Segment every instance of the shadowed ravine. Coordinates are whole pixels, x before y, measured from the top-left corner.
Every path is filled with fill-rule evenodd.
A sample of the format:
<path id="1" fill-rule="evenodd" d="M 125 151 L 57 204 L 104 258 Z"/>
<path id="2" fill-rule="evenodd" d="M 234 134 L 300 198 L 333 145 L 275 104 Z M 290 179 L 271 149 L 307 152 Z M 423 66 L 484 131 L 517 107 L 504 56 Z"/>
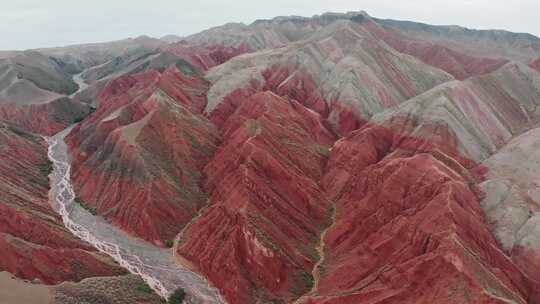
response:
<path id="1" fill-rule="evenodd" d="M 188 294 L 187 303 L 225 303 L 217 289 L 211 287 L 203 277 L 186 269 L 182 269 L 174 262 L 170 250 L 159 248 L 147 243 L 129 236 L 124 232 L 114 227 L 99 217 L 93 215 L 74 202 L 75 196 L 70 177 L 70 167 L 67 146 L 64 141 L 65 135 L 69 133 L 71 127 L 52 137 L 46 138 L 49 145 L 48 156 L 53 163 L 53 171 L 50 176 L 52 206 L 62 217 L 64 224 L 74 235 L 91 244 L 100 251 L 107 254 L 113 258 L 123 267 L 131 272 L 140 276 L 162 297 L 166 297 L 179 287 L 183 288 Z"/>

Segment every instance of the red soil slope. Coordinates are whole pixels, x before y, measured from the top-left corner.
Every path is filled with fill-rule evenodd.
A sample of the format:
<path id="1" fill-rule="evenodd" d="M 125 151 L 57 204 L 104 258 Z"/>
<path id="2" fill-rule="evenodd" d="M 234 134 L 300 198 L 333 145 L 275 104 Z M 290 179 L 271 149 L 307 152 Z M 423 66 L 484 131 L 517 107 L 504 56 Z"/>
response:
<path id="1" fill-rule="evenodd" d="M 482 179 L 484 169 L 459 154 L 457 140 L 437 124 L 422 123 L 423 132 L 406 120 L 407 126 L 394 119 L 392 127 L 384 128 L 369 124 L 334 145 L 326 169 L 308 170 L 326 163 L 324 156 L 312 165 L 311 153 L 291 151 L 275 143 L 276 136 L 305 149 L 312 144 L 285 136 L 282 125 L 296 130 L 297 115 L 276 103 L 280 98 L 270 93 L 260 93 L 247 98 L 222 125 L 225 141 L 205 170 L 208 175 L 206 187 L 211 195 L 208 209 L 183 232 L 177 254 L 191 262 L 215 284 L 231 303 L 251 303 L 255 301 L 290 301 L 303 292 L 307 294 L 299 302 L 314 303 L 451 303 L 456 300 L 466 303 L 497 303 L 503 299 L 522 303 L 538 300 L 538 282 L 527 276 L 507 258 L 494 239 L 484 218 L 475 184 Z M 324 125 L 304 128 L 304 138 L 328 144 Z M 314 236 L 323 236 L 321 248 L 314 242 L 305 242 L 306 230 Z M 337 209 L 334 222 L 324 234 L 332 208 Z M 308 219 L 320 219 L 314 231 L 305 220 L 306 214 Z M 424 135 L 430 141 L 409 136 L 413 130 Z M 318 200 L 306 194 L 306 190 L 314 191 Z M 315 188 L 303 184 L 306 180 L 314 182 Z M 294 259 L 300 254 L 305 260 Z M 277 120 L 285 123 L 271 124 Z"/>
<path id="2" fill-rule="evenodd" d="M 297 99 L 303 104 L 323 115 L 338 134 L 345 135 L 375 114 L 420 94 L 453 78 L 447 73 L 394 50 L 375 37 L 358 23 L 349 21 L 337 22 L 314 34 L 307 39 L 285 47 L 262 51 L 234 58 L 208 72 L 207 77 L 212 83 L 208 96 L 208 104 L 206 111 L 214 122 L 219 125 L 244 99 L 255 92 L 269 90 Z"/>
<path id="3" fill-rule="evenodd" d="M 110 260 L 96 253 L 91 245 L 83 243 L 74 237 L 64 227 L 61 219 L 51 208 L 48 203 L 48 175 L 49 165 L 46 154 L 46 144 L 40 137 L 32 135 L 4 122 L 0 122 L 0 251 L 2 255 L 0 262 L 0 271 L 8 271 L 21 278 L 28 279 L 38 279 L 47 284 L 53 284 L 65 281 L 78 281 L 91 276 L 106 276 L 119 274 L 124 272 Z"/>
<path id="4" fill-rule="evenodd" d="M 153 71 L 119 78 L 109 83 L 99 94 L 99 108 L 67 137 L 73 154 L 74 183 L 84 204 L 126 231 L 159 245 L 175 238 L 174 254 L 177 261 L 205 275 L 230 303 L 539 303 L 540 282 L 507 256 L 492 235 L 479 202 L 484 196 L 476 187 L 487 170 L 462 154 L 477 160 L 488 155 L 535 122 L 537 72 L 517 63 L 499 68 L 505 61 L 467 56 L 434 43 L 408 39 L 397 32 L 373 26 L 369 20 L 358 23 L 348 19 L 291 46 L 241 56 L 210 70 L 207 75 L 211 85 L 194 73 L 174 67 L 162 73 Z M 203 71 L 249 49 L 194 46 L 181 41 L 169 50 Z M 498 70 L 494 73 L 441 85 L 452 77 L 431 65 L 445 70 L 462 79 Z M 347 136 L 338 141 L 335 133 Z M 401 52 L 418 57 L 422 63 Z"/>
<path id="5" fill-rule="evenodd" d="M 132 234 L 160 245 L 179 234 L 174 252 L 178 261 L 205 275 L 230 303 L 277 302 L 330 303 L 450 303 L 454 299 L 467 303 L 509 301 L 524 303 L 537 301 L 539 284 L 514 264 L 503 252 L 492 235 L 479 204 L 481 197 L 475 186 L 486 170 L 461 155 L 462 144 L 453 129 L 430 116 L 391 115 L 379 126 L 359 121 L 354 115 L 347 116 L 346 106 L 337 101 L 327 103 L 314 80 L 298 66 L 277 64 L 262 73 L 263 83 L 255 79 L 246 87 L 231 92 L 210 115 L 212 123 L 200 115 L 206 105 L 207 83 L 195 75 L 186 76 L 176 66 L 162 73 L 153 71 L 114 80 L 99 94 L 99 109 L 70 134 L 68 140 L 74 156 L 74 181 L 80 196 L 87 206 Z M 332 107 L 344 107 L 340 123 L 350 135 L 339 141 L 328 126 L 332 117 L 329 113 Z M 487 75 L 473 80 L 499 86 L 500 77 Z M 410 102 L 421 104 L 421 96 L 398 107 L 406 110 Z"/>
<path id="6" fill-rule="evenodd" d="M 254 95 L 241 105 L 223 126 L 224 142 L 204 171 L 207 175 L 205 187 L 210 195 L 208 209 L 183 232 L 177 254 L 189 260 L 217 286 L 231 303 L 252 303 L 258 300 L 266 302 L 282 299 L 291 300 L 309 290 L 311 286 L 311 270 L 318 258 L 316 247 L 320 233 L 328 224 L 330 203 L 322 191 L 317 181 L 322 177 L 328 147 L 333 141 L 333 136 L 322 126 L 320 116 L 294 101 L 289 101 L 269 92 Z"/>
<path id="7" fill-rule="evenodd" d="M 365 28 L 371 32 L 378 38 L 384 41 L 393 48 L 400 52 L 413 56 L 426 63 L 439 68 L 451 74 L 457 79 L 462 80 L 470 77 L 488 73 L 494 71 L 509 61 L 503 58 L 495 59 L 470 56 L 466 54 L 458 52 L 436 42 L 425 41 L 409 37 L 392 28 L 384 27 L 370 20 L 362 23 Z"/>
<path id="8" fill-rule="evenodd" d="M 324 237 L 324 259 L 314 273 L 318 281 L 311 295 L 304 300 L 309 303 L 505 303 L 509 300 L 519 303 L 538 300 L 538 283 L 525 276 L 504 254 L 488 229 L 475 190 L 475 182 L 478 178 L 470 169 L 474 163 L 452 157 L 454 147 L 443 144 L 427 143 L 407 136 L 408 129 L 397 124 L 391 129 L 367 125 L 336 144 L 332 150 L 324 183 L 327 190 L 337 202 L 335 222 Z"/>
<path id="9" fill-rule="evenodd" d="M 236 110 L 242 104 L 254 94 L 266 91 L 271 91 L 278 95 L 299 101 L 306 107 L 318 113 L 325 119 L 329 114 L 328 105 L 310 74 L 301 67 L 292 65 L 277 64 L 263 71 L 264 83 L 261 83 L 255 80 L 251 81 L 249 85 L 244 88 L 240 88 L 233 91 L 225 97 L 222 103 L 209 115 L 212 122 L 221 127 L 225 122 Z"/>
<path id="10" fill-rule="evenodd" d="M 204 108 L 207 83 L 200 78 L 186 76 L 175 66 L 162 73 L 152 71 L 132 76 L 125 76 L 110 82 L 99 95 L 99 108 L 90 118 L 73 130 L 67 139 L 74 155 L 73 168 L 73 181 L 81 200 L 88 207 L 131 233 L 159 245 L 173 238 L 201 207 L 206 197 L 199 187 L 202 168 L 212 154 L 219 139 L 217 131 L 206 119 L 197 114 Z"/>

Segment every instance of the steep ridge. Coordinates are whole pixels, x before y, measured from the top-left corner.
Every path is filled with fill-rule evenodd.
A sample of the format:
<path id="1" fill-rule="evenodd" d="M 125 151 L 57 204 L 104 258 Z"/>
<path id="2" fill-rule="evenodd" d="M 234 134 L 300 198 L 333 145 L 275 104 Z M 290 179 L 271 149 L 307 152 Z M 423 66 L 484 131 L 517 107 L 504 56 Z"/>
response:
<path id="1" fill-rule="evenodd" d="M 346 20 L 339 20 L 322 29 L 309 39 L 290 44 L 284 47 L 239 56 L 209 71 L 206 76 L 212 84 L 208 94 L 208 103 L 206 111 L 214 122 L 220 125 L 223 121 L 245 97 L 269 87 L 278 89 L 277 93 L 295 97 L 308 87 L 318 88 L 311 99 L 305 103 L 327 118 L 337 133 L 346 134 L 360 125 L 374 114 L 400 103 L 452 78 L 449 74 L 420 62 L 409 56 L 396 52 L 375 38 L 357 22 Z M 328 108 L 320 106 L 325 103 Z M 323 99 L 323 103 L 316 99 Z"/>
<path id="2" fill-rule="evenodd" d="M 489 221 L 493 226 L 493 232 L 504 250 L 511 256 L 513 261 L 526 273 L 540 283 L 540 200 L 538 188 L 538 153 L 540 129 L 535 128 L 513 139 L 504 147 L 482 163 L 489 169 L 487 176 L 488 180 L 481 184 L 481 188 L 485 194 L 482 206 Z"/>
<path id="3" fill-rule="evenodd" d="M 220 45 L 196 45 L 183 40 L 177 43 L 164 45 L 157 49 L 142 47 L 127 50 L 123 53 L 101 64 L 88 68 L 80 75 L 88 86 L 74 97 L 79 100 L 89 104 L 95 104 L 98 93 L 106 86 L 109 81 L 124 75 L 132 75 L 151 70 L 157 70 L 162 72 L 171 65 L 176 64 L 180 67 L 184 73 L 189 75 L 199 73 L 198 70 L 204 71 L 211 67 L 218 65 L 228 60 L 233 57 L 243 53 L 249 52 L 249 48 L 245 45 L 241 45 L 237 47 L 228 47 Z"/>
<path id="4" fill-rule="evenodd" d="M 98 110 L 73 130 L 67 138 L 73 157 L 73 181 L 77 192 L 85 207 L 102 216 L 133 234 L 161 246 L 173 238 L 204 204 L 205 196 L 199 186 L 201 169 L 213 154 L 220 137 L 214 126 L 199 114 L 205 106 L 205 93 L 209 85 L 196 75 L 185 75 L 178 67 L 174 66 L 161 73 L 154 70 L 132 76 L 126 75 L 112 81 L 98 94 Z"/>
<path id="5" fill-rule="evenodd" d="M 209 194 L 209 208 L 181 234 L 177 251 L 179 260 L 188 259 L 217 286 L 230 303 L 279 302 L 290 301 L 309 290 L 312 284 L 311 270 L 318 258 L 316 247 L 319 234 L 328 225 L 330 202 L 323 193 L 318 182 L 321 178 L 329 146 L 333 141 L 333 135 L 324 128 L 320 116 L 292 100 L 288 100 L 269 92 L 254 94 L 239 107 L 223 126 L 224 142 L 204 170 L 206 174 L 205 188 Z"/>
<path id="6" fill-rule="evenodd" d="M 200 69 L 205 71 L 212 67 L 219 65 L 238 55 L 250 52 L 251 48 L 247 44 L 243 43 L 233 46 L 228 46 L 221 44 L 198 44 L 190 43 L 184 40 L 168 45 L 165 49 L 165 51 L 185 60 L 192 65 Z"/>
<path id="7" fill-rule="evenodd" d="M 515 196 L 505 196 L 510 187 L 498 180 L 481 185 L 488 197 L 482 203 L 494 228 L 484 220 L 480 202 L 483 197 L 475 185 L 488 169 L 467 158 L 482 161 L 515 136 L 537 124 L 536 106 L 539 99 L 538 74 L 522 64 L 511 63 L 488 75 L 474 77 L 464 82 L 455 81 L 441 85 L 398 106 L 374 116 L 371 122 L 335 144 L 332 150 L 323 182 L 328 197 L 337 201 L 335 223 L 324 235 L 324 260 L 318 264 L 315 289 L 300 302 L 311 303 L 356 303 L 360 301 L 372 303 L 452 303 L 456 300 L 465 303 L 490 302 L 534 303 L 539 300 L 538 288 L 536 246 L 534 216 L 523 204 L 524 199 L 512 201 Z M 508 234 L 522 237 L 526 246 L 516 245 L 515 255 L 508 244 Z M 491 228 L 498 240 L 507 242 L 506 251 L 513 255 L 513 263 L 499 248 L 496 239 L 490 235 Z M 532 220 L 520 234 L 516 234 L 523 218 Z M 502 162 L 489 159 L 485 164 L 490 168 L 499 168 Z M 494 207 L 514 203 L 517 210 Z M 511 160 L 516 155 L 503 155 L 501 159 Z M 492 177 L 499 178 L 500 174 L 495 171 Z M 530 162 L 522 162 L 524 166 L 530 167 Z"/>
<path id="8" fill-rule="evenodd" d="M 152 65 L 156 69 L 159 67 L 152 63 L 160 59 L 155 60 L 162 54 L 157 50 L 150 50 L 143 48 L 139 48 L 132 50 L 130 50 L 102 64 L 86 69 L 81 76 L 87 83 L 92 84 L 98 81 L 107 78 L 112 79 L 120 76 L 123 74 L 134 74 L 138 72 L 142 72 L 143 67 Z"/>
<path id="9" fill-rule="evenodd" d="M 257 51 L 265 49 L 279 48 L 291 43 L 307 39 L 318 31 L 331 24 L 343 20 L 351 20 L 360 22 L 370 17 L 367 13 L 363 11 L 358 12 L 338 13 L 329 12 L 319 15 L 315 15 L 311 17 L 293 16 L 281 16 L 270 19 L 260 19 L 255 21 L 248 25 L 241 23 L 230 23 L 212 28 L 189 36 L 183 40 L 191 44 L 204 46 L 219 45 L 227 47 L 237 48 L 241 46 L 247 46 L 250 50 Z"/>
<path id="10" fill-rule="evenodd" d="M 524 64 L 489 58 L 492 54 L 465 55 L 459 43 L 434 42 L 421 37 L 411 39 L 396 27 L 378 25 L 364 13 L 328 14 L 314 18 L 290 17 L 256 22 L 250 26 L 228 25 L 179 42 L 159 53 L 143 50 L 116 56 L 88 71 L 85 76 L 94 82 L 98 109 L 66 137 L 73 160 L 73 183 L 79 198 L 68 196 L 71 213 L 61 214 L 85 229 L 72 231 L 122 262 L 131 271 L 142 275 L 163 296 L 179 285 L 209 290 L 203 275 L 232 303 L 537 303 L 540 299 L 537 273 L 538 259 L 536 184 L 526 182 L 536 176 L 523 162 L 517 171 L 506 172 L 508 159 L 534 157 L 536 132 L 517 138 L 499 153 L 489 157 L 516 136 L 537 125 L 540 75 Z M 184 61 L 155 60 L 167 53 Z M 68 169 L 67 152 L 63 151 L 61 164 Z M 503 50 L 527 57 L 506 45 Z M 174 238 L 173 251 L 154 246 L 169 246 Z M 487 172 L 489 180 L 477 187 Z M 153 244 L 126 236 L 126 232 Z M 502 192 L 509 199 L 497 200 Z M 208 70 L 204 80 L 199 70 Z M 524 152 L 517 149 L 524 142 Z"/>
<path id="11" fill-rule="evenodd" d="M 308 39 L 318 31 L 333 23 L 348 20 L 361 23 L 364 28 L 396 50 L 413 56 L 426 63 L 437 67 L 452 74 L 456 78 L 462 80 L 471 76 L 483 74 L 493 71 L 508 61 L 503 55 L 498 53 L 481 56 L 469 56 L 464 48 L 451 48 L 439 40 L 429 36 L 421 38 L 415 35 L 406 36 L 407 30 L 401 31 L 399 27 L 391 25 L 384 20 L 377 19 L 370 16 L 365 12 L 350 12 L 346 13 L 327 13 L 309 18 L 296 16 L 278 17 L 268 20 L 258 20 L 249 25 L 233 23 L 213 28 L 188 37 L 183 41 L 198 45 L 224 45 L 234 48 L 246 46 L 252 50 L 270 49 L 285 46 L 290 43 Z M 515 50 L 519 52 L 519 45 L 514 45 Z"/>
<path id="12" fill-rule="evenodd" d="M 238 23 L 229 23 L 222 26 L 215 27 L 187 37 L 185 39 L 188 43 L 198 45 L 221 45 L 230 48 L 246 47 L 253 51 L 281 47 L 292 42 L 305 39 L 329 22 L 322 22 L 322 18 L 317 18 L 317 16 L 310 18 L 294 16 L 288 17 L 279 17 L 269 20 L 258 20 L 249 25 Z"/>
<path id="13" fill-rule="evenodd" d="M 438 26 L 408 21 L 404 21 L 373 18 L 377 23 L 398 30 L 407 36 L 439 43 L 444 45 L 456 51 L 472 55 L 473 56 L 498 58 L 502 57 L 525 63 L 533 59 L 540 57 L 540 38 L 530 34 L 524 33 L 515 33 L 502 30 L 478 30 L 470 29 L 459 26 Z"/>
<path id="14" fill-rule="evenodd" d="M 492 72 L 509 61 L 501 57 L 497 58 L 481 57 L 470 56 L 460 52 L 451 49 L 439 43 L 412 38 L 405 35 L 393 28 L 381 26 L 370 18 L 361 24 L 377 37 L 385 42 L 397 51 L 411 55 L 426 63 L 439 68 L 449 73 L 459 80 L 462 80 L 472 76 L 480 75 Z"/>
<path id="15" fill-rule="evenodd" d="M 434 129 L 441 129 L 443 134 L 447 133 L 456 139 L 455 144 L 462 155 L 480 162 L 500 148 L 514 136 L 518 135 L 534 126 L 538 121 L 538 107 L 540 99 L 540 75 L 525 65 L 518 63 L 509 63 L 491 74 L 474 77 L 462 82 L 456 81 L 443 84 L 400 105 L 373 117 L 372 122 L 383 125 L 390 123 L 394 120 L 400 121 L 406 125 L 414 125 L 413 136 L 437 142 L 450 140 L 435 132 L 425 132 Z"/>
<path id="16" fill-rule="evenodd" d="M 183 64 L 182 59 L 172 53 L 159 50 L 140 48 L 128 51 L 124 54 L 118 56 L 102 64 L 87 69 L 79 75 L 86 85 L 86 88 L 74 96 L 74 100 L 79 100 L 85 103 L 96 105 L 97 101 L 97 96 L 102 89 L 107 85 L 109 81 L 124 75 L 132 75 L 151 70 L 157 70 L 162 72 L 168 67 L 175 64 L 181 66 L 185 66 L 185 73 L 194 73 L 189 70 L 189 65 Z"/>
<path id="17" fill-rule="evenodd" d="M 29 131 L 48 135 L 56 133 L 75 121 L 81 119 L 88 114 L 90 110 L 88 106 L 72 101 L 62 95 L 71 94 L 77 90 L 77 85 L 57 62 L 35 51 L 26 51 L 24 52 L 16 52 L 5 58 L 0 59 L 0 119 L 8 121 Z"/>
<path id="18" fill-rule="evenodd" d="M 524 274 L 504 254 L 491 234 L 483 217 L 475 184 L 481 177 L 473 171 L 474 163 L 456 154 L 455 147 L 446 145 L 455 141 L 432 142 L 409 136 L 411 132 L 399 124 L 390 128 L 368 124 L 335 144 L 331 152 L 323 184 L 330 198 L 337 201 L 335 222 L 324 237 L 324 259 L 317 270 L 319 279 L 312 293 L 303 299 L 303 303 L 533 303 L 538 300 L 538 282 Z"/>
<path id="19" fill-rule="evenodd" d="M 172 258 L 170 250 L 156 247 L 151 244 L 129 236 L 123 231 L 106 222 L 103 218 L 92 214 L 76 202 L 76 197 L 71 180 L 71 167 L 69 160 L 68 148 L 64 140 L 71 127 L 51 137 L 47 138 L 49 159 L 53 162 L 54 169 L 50 176 L 51 190 L 51 204 L 55 210 L 61 216 L 65 226 L 77 237 L 91 244 L 100 251 L 110 256 L 126 269 L 142 278 L 148 285 L 134 286 L 123 296 L 127 296 L 135 290 L 141 288 L 148 293 L 150 288 L 163 298 L 168 298 L 176 289 L 181 288 L 187 292 L 185 301 L 189 303 L 200 304 L 198 303 L 219 304 L 224 303 L 218 291 L 209 285 L 205 279 L 182 265 L 177 265 Z M 100 291 L 96 290 L 93 296 L 99 296 Z M 108 280 L 93 280 L 102 283 Z M 105 297 L 99 301 L 106 301 Z M 85 285 L 83 281 L 80 285 Z"/>
<path id="20" fill-rule="evenodd" d="M 456 299 L 466 302 L 509 302 L 522 303 L 537 301 L 538 282 L 517 266 L 500 250 L 483 217 L 479 201 L 480 194 L 475 187 L 485 169 L 469 159 L 482 160 L 502 146 L 512 137 L 533 126 L 535 122 L 538 96 L 538 79 L 536 74 L 522 64 L 511 63 L 497 69 L 503 60 L 485 70 L 469 71 L 469 76 L 497 70 L 487 75 L 476 76 L 464 82 L 456 81 L 441 85 L 395 108 L 374 116 L 373 122 L 350 136 L 352 142 L 359 142 L 360 148 L 346 140 L 338 142 L 333 149 L 323 183 L 328 199 L 337 200 L 335 224 L 322 234 L 323 260 L 315 264 L 313 290 L 301 298 L 301 302 L 326 303 L 356 303 L 360 301 L 395 303 L 451 302 Z M 285 65 L 273 65 L 273 72 L 257 68 L 258 55 L 262 62 L 271 62 L 281 55 L 272 50 L 237 57 L 210 71 L 208 77 L 214 85 L 209 92 L 209 111 L 211 119 L 226 132 L 231 118 L 262 90 L 272 90 L 278 94 L 293 98 L 331 119 L 327 101 L 316 92 L 317 82 L 307 72 L 299 76 L 295 69 Z M 252 290 L 261 290 L 263 285 L 255 275 L 244 272 L 245 280 L 230 280 L 231 270 L 217 268 L 221 257 L 195 237 L 216 232 L 211 226 L 226 214 L 213 211 L 213 206 L 183 232 L 179 252 L 182 257 L 197 261 L 201 270 L 219 287 L 230 301 L 247 302 L 273 295 L 276 300 L 294 298 L 271 290 L 264 294 L 251 294 L 239 299 L 239 286 L 252 284 Z M 224 248 L 232 248 L 230 234 L 236 231 L 224 229 L 215 242 Z M 226 96 L 218 107 L 212 109 L 212 102 L 216 96 Z M 232 204 L 227 195 L 216 198 L 217 204 Z M 240 250 L 235 259 L 240 266 L 246 258 Z M 425 292 L 429 279 L 434 280 L 437 287 Z M 233 217 L 225 226 L 243 222 Z M 231 92 L 223 89 L 230 85 L 238 90 Z M 204 259 L 194 253 L 202 251 L 207 253 Z M 433 272 L 433 277 L 425 277 L 426 271 Z M 250 71 L 244 75 L 237 74 L 244 69 Z M 220 76 L 228 81 L 220 85 Z M 248 84 L 242 88 L 235 81 Z M 238 202 L 238 194 L 230 194 Z M 227 274 L 219 276 L 219 269 Z M 370 270 L 362 271 L 357 265 Z M 398 286 L 404 281 L 410 284 Z"/>
<path id="21" fill-rule="evenodd" d="M 19 277 L 30 280 L 37 279 L 46 284 L 54 284 L 69 280 L 78 281 L 91 276 L 106 276 L 124 274 L 122 269 L 104 256 L 96 253 L 90 245 L 77 239 L 65 229 L 60 218 L 48 204 L 48 175 L 52 167 L 46 156 L 46 145 L 41 137 L 28 133 L 12 125 L 0 121 L 0 249 L 2 256 L 0 263 L 0 270 L 10 272 Z"/>
<path id="22" fill-rule="evenodd" d="M 301 303 L 357 303 L 364 300 L 373 303 L 452 303 L 456 300 L 462 302 L 525 303 L 538 301 L 539 281 L 521 267 L 532 259 L 517 259 L 512 262 L 500 248 L 484 218 L 479 201 L 482 197 L 475 185 L 481 181 L 486 170 L 471 159 L 482 160 L 515 135 L 531 127 L 535 117 L 538 88 L 537 74 L 522 64 L 509 64 L 496 72 L 461 82 L 457 81 L 442 85 L 399 106 L 375 116 L 373 120 L 334 145 L 323 177 L 301 171 L 318 185 L 319 196 L 331 203 L 324 204 L 328 221 L 335 200 L 336 215 L 332 226 L 322 225 L 317 233 L 323 240 L 310 246 L 322 260 L 313 257 L 300 274 L 310 282 L 302 289 L 306 294 L 299 299 Z M 247 303 L 258 301 L 291 301 L 302 294 L 296 290 L 285 292 L 286 284 L 279 272 L 271 274 L 271 270 L 281 269 L 275 260 L 283 259 L 274 252 L 288 252 L 287 240 L 277 238 L 270 228 L 258 229 L 265 221 L 246 221 L 244 217 L 264 211 L 276 227 L 284 216 L 274 214 L 281 207 L 269 208 L 267 204 L 279 202 L 265 187 L 287 194 L 291 192 L 278 184 L 280 174 L 267 174 L 267 163 L 277 167 L 279 163 L 267 161 L 280 147 L 267 148 L 267 139 L 263 144 L 257 141 L 270 136 L 263 131 L 277 126 L 261 123 L 260 112 L 268 110 L 268 101 L 278 97 L 270 93 L 258 93 L 241 100 L 233 114 L 220 123 L 225 141 L 206 168 L 210 207 L 182 233 L 178 250 L 180 260 L 189 259 L 216 285 L 230 302 Z M 262 117 L 274 121 L 273 114 L 285 121 L 296 121 L 293 116 L 276 107 Z M 492 147 L 478 140 L 472 141 L 456 131 L 462 130 L 492 140 Z M 443 112 L 429 109 L 441 106 L 437 96 L 442 96 L 455 108 Z M 269 278 L 281 278 L 274 285 L 264 282 L 267 272 Z M 259 239 L 248 238 L 250 229 L 256 229 Z M 460 129 L 447 122 L 454 120 L 466 125 Z M 311 138 L 322 132 L 310 126 Z M 249 148 L 245 154 L 243 144 L 250 142 Z M 288 167 L 297 168 L 294 158 Z M 499 130 L 489 121 L 496 119 Z M 481 127 L 470 127 L 480 120 Z M 313 275 L 305 275 L 315 267 Z M 295 155 L 287 152 L 285 159 Z M 252 157 L 260 161 L 251 164 Z M 237 175 L 251 177 L 242 180 Z M 264 179 L 257 172 L 265 172 Z M 254 271 L 263 266 L 265 271 Z M 228 150 L 229 141 L 234 150 Z M 242 169 L 236 174 L 236 165 Z"/>

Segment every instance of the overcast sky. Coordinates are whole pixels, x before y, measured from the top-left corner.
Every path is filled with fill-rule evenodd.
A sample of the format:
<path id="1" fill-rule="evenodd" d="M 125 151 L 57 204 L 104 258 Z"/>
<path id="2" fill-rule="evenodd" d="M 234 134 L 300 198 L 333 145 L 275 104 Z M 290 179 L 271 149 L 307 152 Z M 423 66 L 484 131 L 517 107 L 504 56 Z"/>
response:
<path id="1" fill-rule="evenodd" d="M 340 12 L 364 10 L 374 17 L 417 21 L 434 24 L 456 24 L 472 28 L 487 29 L 493 28 L 521 32 L 527 32 L 540 36 L 540 0 L 409 0 L 405 1 L 387 0 L 268 0 L 263 1 L 247 0 L 226 1 L 209 0 L 71 0 L 0 0 L 0 50 L 59 46 L 82 43 L 108 41 L 143 35 L 159 37 L 169 34 L 186 35 L 214 26 L 229 22 L 239 22 L 250 23 L 256 19 L 269 18 L 280 15 L 295 15 L 310 16 L 329 11 Z"/>

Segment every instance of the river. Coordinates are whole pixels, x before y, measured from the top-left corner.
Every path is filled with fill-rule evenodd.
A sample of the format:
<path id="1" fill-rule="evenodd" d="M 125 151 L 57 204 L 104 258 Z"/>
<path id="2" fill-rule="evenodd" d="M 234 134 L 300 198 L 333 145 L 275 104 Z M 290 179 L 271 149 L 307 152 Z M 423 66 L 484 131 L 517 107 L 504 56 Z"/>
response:
<path id="1" fill-rule="evenodd" d="M 78 74 L 74 75 L 73 76 L 73 80 L 78 86 L 79 87 L 78 90 L 69 96 L 71 98 L 75 97 L 77 94 L 84 90 L 89 86 L 83 78 L 82 76 L 84 72 L 84 71 Z"/>

